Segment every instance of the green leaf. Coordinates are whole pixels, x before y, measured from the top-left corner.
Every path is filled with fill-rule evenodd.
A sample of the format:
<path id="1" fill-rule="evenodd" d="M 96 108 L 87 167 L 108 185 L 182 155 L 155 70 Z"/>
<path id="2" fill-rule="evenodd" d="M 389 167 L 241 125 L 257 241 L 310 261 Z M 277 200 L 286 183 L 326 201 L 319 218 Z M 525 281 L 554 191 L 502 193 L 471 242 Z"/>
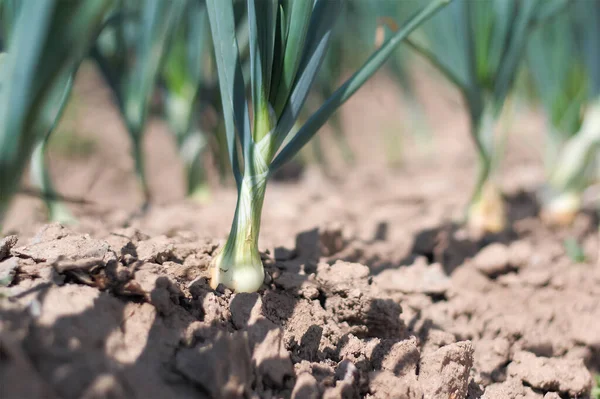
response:
<path id="1" fill-rule="evenodd" d="M 283 67 L 283 62 L 286 46 L 287 26 L 286 11 L 280 1 L 279 2 L 276 19 L 276 23 L 274 43 L 272 68 L 271 69 L 271 78 L 269 98 L 271 104 L 276 95 L 276 89 L 280 80 Z"/>
<path id="2" fill-rule="evenodd" d="M 581 123 L 580 111 L 588 99 L 587 95 L 588 81 L 584 65 L 584 58 L 575 36 L 575 22 L 571 20 L 566 12 L 537 27 L 532 33 L 527 51 L 527 59 L 531 75 L 542 102 L 552 124 L 550 132 L 554 145 L 559 146 L 579 130 Z"/>
<path id="3" fill-rule="evenodd" d="M 2 39 L 6 48 L 6 42 L 10 40 L 12 30 L 18 15 L 21 3 L 21 0 L 1 0 L 0 9 L 0 18 L 2 26 Z"/>
<path id="4" fill-rule="evenodd" d="M 205 82 L 207 72 L 206 68 L 210 47 L 210 30 L 208 22 L 208 16 L 205 4 L 199 1 L 188 1 L 186 9 L 179 28 L 175 34 L 165 61 L 163 76 L 166 89 L 166 112 L 167 118 L 177 137 L 178 145 L 182 145 L 185 140 L 185 136 L 189 133 L 196 115 L 196 109 L 198 101 L 198 93 Z"/>
<path id="5" fill-rule="evenodd" d="M 289 4 L 289 8 L 285 9 L 288 23 L 288 27 L 285 44 L 285 51 L 283 51 L 283 62 L 281 66 L 281 71 L 277 74 L 278 80 L 275 81 L 271 91 L 270 101 L 274 107 L 276 115 L 280 115 L 287 102 L 287 100 L 291 92 L 302 57 L 302 52 L 313 12 L 314 0 L 303 0 L 301 1 L 290 1 L 284 4 Z"/>
<path id="6" fill-rule="evenodd" d="M 567 6 L 576 7 L 576 3 L 583 3 L 569 0 L 545 0 L 539 4 L 533 23 L 536 24 L 544 23 L 565 11 Z M 590 6 L 592 2 L 583 2 L 587 8 Z"/>
<path id="7" fill-rule="evenodd" d="M 272 66 L 278 5 L 276 0 L 248 0 L 248 14 L 250 58 L 252 101 L 254 112 L 254 141 L 260 141 L 271 129 L 271 106 L 268 99 L 271 83 L 271 70 Z"/>
<path id="8" fill-rule="evenodd" d="M 315 11 L 312 18 L 308 37 L 307 38 L 302 60 L 298 70 L 299 74 L 286 105 L 279 119 L 273 134 L 275 141 L 270 153 L 275 153 L 281 145 L 292 128 L 297 119 L 310 91 L 320 67 L 325 57 L 329 44 L 336 18 L 340 11 L 341 2 L 336 0 L 319 0 L 315 6 Z"/>
<path id="9" fill-rule="evenodd" d="M 583 55 L 584 60 L 590 81 L 589 96 L 594 99 L 600 95 L 600 1 L 572 1 L 570 4 L 570 10 L 573 16 L 572 26 L 575 31 L 576 37 Z"/>
<path id="10" fill-rule="evenodd" d="M 294 156 L 317 132 L 334 112 L 346 101 L 381 67 L 397 47 L 409 34 L 441 8 L 449 2 L 442 0 L 438 0 L 430 3 L 408 21 L 404 27 L 395 34 L 374 53 L 361 68 L 344 83 L 310 118 L 300 129 L 291 141 L 285 146 L 272 163 L 270 170 L 274 171 Z"/>
<path id="11" fill-rule="evenodd" d="M 241 184 L 241 176 L 237 151 L 236 136 L 236 131 L 246 158 L 246 151 L 250 150 L 252 137 L 251 137 L 248 106 L 245 95 L 245 87 L 239 55 L 234 18 L 233 5 L 231 1 L 215 0 L 207 0 L 207 6 L 214 46 L 215 57 L 217 66 L 224 118 L 226 130 L 229 157 L 237 184 Z"/>
<path id="12" fill-rule="evenodd" d="M 30 175 L 33 186 L 39 189 L 47 208 L 49 220 L 65 224 L 69 224 L 75 222 L 75 220 L 64 203 L 60 199 L 55 190 L 50 176 L 49 169 L 46 160 L 46 152 L 51 135 L 59 121 L 63 113 L 72 89 L 74 72 L 68 71 L 55 81 L 50 92 L 48 103 L 32 128 L 33 134 L 39 138 L 32 155 L 30 165 Z"/>
<path id="13" fill-rule="evenodd" d="M 468 0 L 455 0 L 442 12 L 432 17 L 430 20 L 423 24 L 423 30 L 429 39 L 430 44 L 430 54 L 436 57 L 436 64 L 441 65 L 461 82 L 461 86 L 470 89 L 475 75 L 475 66 L 473 46 L 469 30 L 469 23 L 467 5 Z"/>
<path id="14" fill-rule="evenodd" d="M 480 29 L 475 28 L 476 33 L 474 37 L 476 43 L 477 51 L 476 55 L 477 63 L 483 65 L 481 80 L 488 81 L 493 85 L 495 72 L 497 71 L 505 56 L 505 48 L 506 44 L 511 38 L 510 36 L 517 10 L 517 5 L 514 1 L 496 0 L 491 0 L 485 3 L 477 2 L 470 3 L 474 10 L 472 14 L 473 19 L 481 24 L 483 19 L 478 14 L 482 12 L 482 8 L 486 16 L 484 24 Z M 485 41 L 480 39 L 484 36 L 479 33 L 483 31 L 487 31 L 487 36 Z"/>
<path id="15" fill-rule="evenodd" d="M 515 79 L 517 70 L 520 64 L 529 37 L 530 29 L 532 22 L 539 5 L 538 1 L 528 1 L 519 3 L 520 5 L 519 10 L 513 22 L 514 26 L 510 34 L 510 40 L 504 52 L 504 56 L 499 66 L 494 89 L 494 95 L 497 109 L 501 108 L 508 93 Z"/>
<path id="16" fill-rule="evenodd" d="M 28 161 L 39 134 L 35 127 L 47 107 L 55 107 L 55 83 L 65 74 L 72 73 L 88 51 L 91 44 L 98 34 L 104 18 L 111 4 L 110 0 L 86 1 L 70 1 L 68 6 L 58 0 L 21 0 L 19 13 L 9 40 L 8 53 L 0 74 L 1 87 L 0 94 L 0 171 L 0 215 L 4 214 L 9 201 L 17 188 L 24 168 Z"/>
<path id="17" fill-rule="evenodd" d="M 123 100 L 123 113 L 130 133 L 134 138 L 143 134 L 150 101 L 153 90 L 170 42 L 177 24 L 181 21 L 181 17 L 185 4 L 185 0 L 144 0 L 136 30 L 136 38 L 133 48 L 134 56 L 133 63 L 129 69 L 125 71 L 126 76 L 121 96 Z"/>

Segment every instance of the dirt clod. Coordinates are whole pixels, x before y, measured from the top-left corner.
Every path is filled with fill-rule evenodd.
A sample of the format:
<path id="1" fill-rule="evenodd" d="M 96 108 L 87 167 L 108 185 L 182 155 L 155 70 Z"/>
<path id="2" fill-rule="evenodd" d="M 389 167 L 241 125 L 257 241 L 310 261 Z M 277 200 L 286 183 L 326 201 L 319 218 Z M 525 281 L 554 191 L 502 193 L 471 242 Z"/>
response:
<path id="1" fill-rule="evenodd" d="M 243 397 L 247 392 L 253 378 L 250 354 L 247 337 L 245 333 L 238 332 L 233 334 L 219 333 L 213 342 L 207 345 L 190 348 L 184 348 L 179 350 L 175 358 L 175 368 L 182 375 L 194 383 L 198 384 L 215 398 L 236 398 Z"/>
<path id="2" fill-rule="evenodd" d="M 8 286 L 12 281 L 16 273 L 16 270 L 19 265 L 18 259 L 14 258 L 10 258 L 0 262 L 0 286 Z"/>
<path id="3" fill-rule="evenodd" d="M 476 268 L 487 276 L 496 276 L 502 274 L 510 269 L 510 254 L 509 249 L 505 244 L 495 243 L 487 246 L 481 250 L 473 260 L 473 262 Z"/>
<path id="4" fill-rule="evenodd" d="M 399 291 L 405 293 L 421 293 L 429 295 L 442 295 L 447 291 L 450 286 L 450 280 L 439 263 L 435 263 L 428 265 L 425 259 L 420 257 L 413 265 L 396 269 L 385 270 L 378 275 L 375 280 L 380 287 L 385 290 L 390 292 Z"/>
<path id="5" fill-rule="evenodd" d="M 525 399 L 541 399 L 542 396 L 534 391 L 531 387 L 524 386 L 520 380 L 512 378 L 510 378 L 503 382 L 492 384 L 486 387 L 484 394 L 482 395 L 482 399 L 502 399 L 506 398 Z"/>
<path id="6" fill-rule="evenodd" d="M 424 356 L 421 360 L 419 378 L 424 394 L 424 398 L 438 398 L 442 397 L 453 398 L 464 398 L 467 394 L 469 382 L 469 373 L 473 364 L 473 347 L 470 341 L 462 341 L 445 346 L 437 350 Z"/>
<path id="7" fill-rule="evenodd" d="M 475 368 L 478 372 L 482 382 L 489 384 L 495 381 L 499 381 L 502 377 L 503 370 L 505 365 L 509 359 L 511 346 L 509 341 L 505 338 L 497 338 L 493 339 L 482 339 L 475 343 L 474 362 Z"/>
<path id="8" fill-rule="evenodd" d="M 513 361 L 508 367 L 508 374 L 522 381 L 532 387 L 538 389 L 545 391 L 557 391 L 575 397 L 580 397 L 590 392 L 592 381 L 589 371 L 585 367 L 581 360 L 569 359 L 562 359 L 538 357 L 531 353 L 522 351 L 517 353 L 513 357 Z"/>
<path id="9" fill-rule="evenodd" d="M 392 399 L 419 399 L 424 397 L 423 391 L 416 379 L 411 377 L 407 378 L 400 378 L 396 376 L 390 371 L 379 371 L 370 374 L 370 395 L 367 396 L 374 399 L 394 398 Z"/>
<path id="10" fill-rule="evenodd" d="M 416 338 L 413 336 L 408 339 L 393 343 L 389 343 L 383 342 L 376 348 L 373 355 L 375 364 L 384 370 L 388 370 L 399 376 L 412 375 L 416 376 L 417 368 L 419 364 L 420 354 Z"/>
<path id="11" fill-rule="evenodd" d="M 544 395 L 543 399 L 561 399 L 560 395 L 558 393 L 554 392 L 549 392 Z"/>
<path id="12" fill-rule="evenodd" d="M 158 236 L 147 240 L 141 241 L 136 245 L 137 257 L 141 261 L 161 264 L 173 257 L 174 244 L 165 236 Z"/>
<path id="13" fill-rule="evenodd" d="M 317 380 L 310 374 L 305 372 L 300 374 L 297 379 L 293 390 L 291 396 L 292 399 L 318 399 L 320 396 Z"/>
<path id="14" fill-rule="evenodd" d="M 284 378 L 293 376 L 293 366 L 290 357 L 289 352 L 285 349 L 283 341 L 283 333 L 281 329 L 273 329 L 267 332 L 263 340 L 255 346 L 252 359 L 254 364 L 263 380 L 266 385 L 273 386 L 280 388 L 284 386 Z"/>
<path id="15" fill-rule="evenodd" d="M 13 248 L 12 253 L 16 256 L 33 259 L 36 262 L 46 262 L 50 263 L 61 262 L 86 260 L 90 259 L 101 260 L 104 264 L 117 259 L 116 256 L 106 241 L 95 239 L 88 235 L 75 234 L 60 225 L 50 225 L 51 227 L 42 229 L 29 243 L 23 246 Z"/>
<path id="16" fill-rule="evenodd" d="M 17 244 L 18 240 L 17 236 L 13 235 L 12 235 L 5 237 L 0 240 L 0 261 L 4 260 L 5 258 L 9 256 L 10 252 L 11 249 Z"/>

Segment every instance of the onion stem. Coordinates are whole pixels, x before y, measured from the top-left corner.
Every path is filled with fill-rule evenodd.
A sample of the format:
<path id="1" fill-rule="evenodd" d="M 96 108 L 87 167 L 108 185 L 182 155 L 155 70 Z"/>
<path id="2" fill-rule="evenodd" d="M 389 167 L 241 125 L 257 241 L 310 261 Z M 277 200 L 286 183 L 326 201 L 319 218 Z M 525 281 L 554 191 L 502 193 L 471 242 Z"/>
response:
<path id="1" fill-rule="evenodd" d="M 46 148 L 48 143 L 48 136 L 36 144 L 33 151 L 31 159 L 31 177 L 32 183 L 43 193 L 43 198 L 47 208 L 49 220 L 65 224 L 75 224 L 76 220 L 65 204 L 59 199 L 52 185 L 52 182 L 49 174 L 48 167 L 45 161 Z"/>
<path id="2" fill-rule="evenodd" d="M 598 100 L 588 106 L 579 132 L 571 138 L 563 145 L 550 168 L 549 184 L 542 196 L 542 209 L 541 216 L 547 223 L 562 225 L 567 225 L 571 223 L 582 206 L 584 190 L 588 187 L 589 183 L 591 165 L 600 145 L 600 101 Z"/>
<path id="3" fill-rule="evenodd" d="M 482 114 L 472 122 L 472 131 L 479 155 L 479 170 L 475 188 L 467 212 L 467 225 L 474 230 L 481 232 L 488 232 L 495 233 L 504 229 L 506 221 L 505 209 L 501 192 L 494 180 L 493 172 L 496 168 L 495 158 L 499 155 L 495 153 L 496 149 L 494 133 L 497 119 L 495 109 L 492 102 L 486 102 Z"/>
<path id="4" fill-rule="evenodd" d="M 143 208 L 146 208 L 149 204 L 151 200 L 151 196 L 146 174 L 145 171 L 145 164 L 143 146 L 142 140 L 142 136 L 132 137 L 133 154 L 135 165 L 135 172 L 138 182 L 143 194 L 144 203 L 143 204 Z"/>
<path id="5" fill-rule="evenodd" d="M 264 281 L 264 271 L 258 247 L 258 241 L 262 210 L 268 177 L 268 166 L 260 151 L 253 151 L 252 163 L 247 165 L 245 175 L 239 187 L 237 203 L 230 234 L 223 248 L 213 260 L 211 274 L 211 286 L 215 289 L 220 283 L 238 292 L 254 292 L 258 290 Z"/>

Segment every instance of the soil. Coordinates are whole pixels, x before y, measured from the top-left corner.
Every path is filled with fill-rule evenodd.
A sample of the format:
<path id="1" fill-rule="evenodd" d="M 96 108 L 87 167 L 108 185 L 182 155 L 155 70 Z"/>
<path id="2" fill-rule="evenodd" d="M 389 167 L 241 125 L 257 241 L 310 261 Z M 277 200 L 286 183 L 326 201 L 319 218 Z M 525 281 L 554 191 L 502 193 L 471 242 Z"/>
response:
<path id="1" fill-rule="evenodd" d="M 254 295 L 209 288 L 207 267 L 228 232 L 236 195 L 232 189 L 215 190 L 212 203 L 201 205 L 183 200 L 182 177 L 165 178 L 177 168 L 176 155 L 160 121 L 153 122 L 147 141 L 155 203 L 146 214 L 140 214 L 126 146 L 114 145 L 125 136 L 112 107 L 86 103 L 81 107 L 96 107 L 95 123 L 84 119 L 76 125 L 94 126 L 90 134 L 99 140 L 96 157 L 110 159 L 99 178 L 97 158 L 89 162 L 52 158 L 59 192 L 92 200 L 93 204 L 73 208 L 81 223 L 68 227 L 44 223 L 37 200 L 18 198 L 0 244 L 0 398 L 241 398 L 589 398 L 595 373 L 600 371 L 600 281 L 598 221 L 594 212 L 582 212 L 570 228 L 549 228 L 538 218 L 535 194 L 544 176 L 532 143 L 539 143 L 539 113 L 520 114 L 513 126 L 520 138 L 511 137 L 501 179 L 508 205 L 509 228 L 500 234 L 481 236 L 464 230 L 459 222 L 472 182 L 474 159 L 462 114 L 435 96 L 425 96 L 428 113 L 432 114 L 432 155 L 417 151 L 418 143 L 408 143 L 403 167 L 392 172 L 368 156 L 382 144 L 367 133 L 385 107 L 398 107 L 402 100 L 389 94 L 389 80 L 380 75 L 343 109 L 342 119 L 357 151 L 358 164 L 342 178 L 331 180 L 310 166 L 298 182 L 270 183 L 264 208 L 260 244 L 266 271 L 265 286 Z M 76 90 L 100 99 L 103 92 L 91 70 Z M 570 259 L 563 241 L 574 237 L 584 250 L 585 262 Z M 362 114 L 368 105 L 375 110 L 371 122 Z M 421 82 L 420 89 L 428 93 L 428 82 Z"/>

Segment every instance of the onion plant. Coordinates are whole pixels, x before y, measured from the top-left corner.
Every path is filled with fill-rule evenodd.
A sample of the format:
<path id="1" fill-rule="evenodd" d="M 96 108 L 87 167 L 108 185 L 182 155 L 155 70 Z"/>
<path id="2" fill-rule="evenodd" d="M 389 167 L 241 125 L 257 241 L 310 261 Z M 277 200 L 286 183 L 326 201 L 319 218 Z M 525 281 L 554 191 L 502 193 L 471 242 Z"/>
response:
<path id="1" fill-rule="evenodd" d="M 542 217 L 550 223 L 569 224 L 580 209 L 584 190 L 590 185 L 595 174 L 593 162 L 600 146 L 600 2 L 595 0 L 584 2 L 574 2 L 570 8 L 535 30 L 528 48 L 528 59 L 529 69 L 547 116 L 548 126 L 546 160 L 548 184 L 542 194 Z"/>
<path id="2" fill-rule="evenodd" d="M 48 218 L 51 221 L 58 222 L 64 224 L 72 224 L 77 221 L 55 190 L 51 178 L 49 171 L 49 167 L 46 156 L 49 141 L 52 134 L 62 115 L 68 99 L 70 95 L 73 83 L 73 75 L 69 74 L 64 76 L 62 80 L 58 80 L 57 85 L 63 90 L 57 89 L 53 94 L 54 98 L 50 100 L 45 111 L 40 117 L 39 127 L 40 131 L 35 133 L 39 138 L 35 146 L 31 157 L 30 168 L 30 176 L 31 182 L 40 192 L 46 207 Z"/>
<path id="3" fill-rule="evenodd" d="M 175 134 L 178 150 L 185 167 L 187 184 L 187 196 L 203 201 L 209 193 L 203 165 L 203 154 L 209 146 L 208 132 L 204 132 L 198 116 L 198 112 L 203 102 L 207 102 L 207 98 L 199 98 L 202 91 L 212 97 L 216 97 L 208 90 L 201 90 L 211 88 L 216 79 L 210 79 L 210 66 L 212 52 L 207 12 L 204 2 L 199 0 L 193 1 L 188 0 L 181 23 L 177 29 L 167 55 L 162 75 L 165 87 L 165 113 L 170 126 Z"/>
<path id="4" fill-rule="evenodd" d="M 24 170 L 35 146 L 51 131 L 60 113 L 61 104 L 69 93 L 73 75 L 95 39 L 112 4 L 112 0 L 100 0 L 96 1 L 74 0 L 67 3 L 59 0 L 21 0 L 11 4 L 14 18 L 3 15 L 3 29 L 8 45 L 0 63 L 0 80 L 2 87 L 0 96 L 0 228 L 11 198 L 18 188 Z"/>
<path id="5" fill-rule="evenodd" d="M 103 31 L 93 49 L 92 54 L 113 93 L 132 142 L 132 151 L 135 163 L 135 171 L 144 195 L 146 206 L 150 200 L 150 192 L 147 181 L 143 149 L 143 138 L 152 97 L 157 79 L 161 70 L 168 48 L 186 5 L 186 0 L 120 0 L 115 10 L 116 16 Z"/>
<path id="6" fill-rule="evenodd" d="M 39 123 L 35 126 L 42 131 L 33 133 L 39 138 L 32 155 L 30 170 L 31 181 L 34 187 L 38 189 L 45 203 L 49 220 L 67 224 L 75 220 L 64 203 L 60 199 L 53 187 L 45 157 L 47 145 L 51 134 L 61 115 L 72 86 L 72 77 L 70 73 L 66 73 L 56 83 L 57 89 L 51 94 L 58 97 L 49 99 L 48 105 L 40 115 Z M 0 5 L 0 18 L 2 25 L 2 38 L 4 43 L 10 42 L 12 31 L 22 3 L 18 0 L 4 0 Z M 62 92 L 60 88 L 65 88 Z"/>
<path id="7" fill-rule="evenodd" d="M 479 169 L 474 191 L 467 210 L 467 224 L 476 231 L 496 232 L 505 228 L 505 209 L 501 193 L 494 175 L 499 162 L 501 153 L 495 129 L 507 97 L 512 87 L 525 52 L 527 41 L 533 27 L 560 9 L 567 1 L 559 0 L 490 0 L 484 1 L 456 0 L 442 13 L 433 18 L 423 27 L 428 42 L 408 41 L 409 45 L 432 63 L 460 90 L 469 114 L 470 130 L 478 155 Z"/>
<path id="8" fill-rule="evenodd" d="M 238 190 L 238 200 L 230 233 L 225 244 L 213 260 L 211 268 L 213 288 L 221 283 L 230 288 L 240 292 L 256 291 L 263 283 L 264 273 L 258 246 L 258 240 L 263 202 L 269 176 L 298 152 L 317 132 L 335 111 L 369 79 L 407 35 L 447 2 L 443 0 L 433 1 L 408 21 L 406 25 L 377 50 L 358 71 L 342 84 L 300 128 L 296 134 L 280 149 L 297 119 L 327 50 L 333 28 L 343 2 L 338 0 L 295 1 L 279 0 L 247 0 L 250 63 L 251 101 L 246 97 L 244 80 L 237 41 L 232 0 L 206 0 L 215 52 L 226 130 L 229 157 Z M 250 117 L 250 101 L 253 111 Z"/>

